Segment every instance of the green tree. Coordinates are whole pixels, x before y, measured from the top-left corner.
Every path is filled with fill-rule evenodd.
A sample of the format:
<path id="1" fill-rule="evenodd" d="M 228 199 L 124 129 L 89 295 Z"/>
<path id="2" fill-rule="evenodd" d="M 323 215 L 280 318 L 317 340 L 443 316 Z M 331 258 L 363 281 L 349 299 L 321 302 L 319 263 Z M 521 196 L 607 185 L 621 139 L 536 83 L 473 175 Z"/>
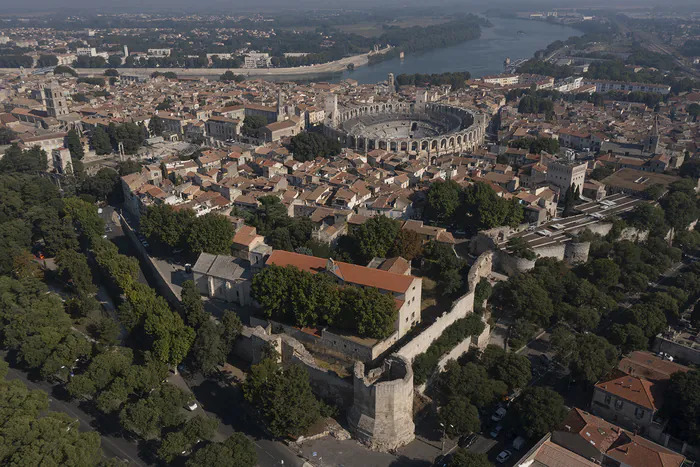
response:
<path id="1" fill-rule="evenodd" d="M 117 170 L 120 176 L 123 176 L 139 172 L 141 171 L 142 165 L 137 161 L 133 159 L 129 158 L 129 159 L 122 161 L 117 162 Z"/>
<path id="2" fill-rule="evenodd" d="M 700 443 L 700 372 L 695 370 L 688 372 L 677 372 L 672 375 L 663 395 L 663 404 L 661 413 L 668 422 L 668 430 L 671 434 L 684 441 L 694 444 Z"/>
<path id="3" fill-rule="evenodd" d="M 185 325 L 182 319 L 178 313 L 172 311 L 165 303 L 162 297 L 157 297 L 160 299 L 158 305 L 148 312 L 145 318 L 144 325 L 144 330 L 153 340 L 152 347 L 152 351 L 155 358 L 164 363 L 175 366 L 179 364 L 186 356 L 195 337 L 195 333 L 193 329 Z"/>
<path id="4" fill-rule="evenodd" d="M 528 358 L 513 352 L 508 352 L 500 347 L 493 345 L 488 345 L 482 354 L 481 359 L 482 364 L 486 367 L 490 377 L 494 379 L 502 381 L 507 384 L 510 391 L 519 388 L 525 388 L 531 379 L 531 366 Z"/>
<path id="5" fill-rule="evenodd" d="M 9 144 L 14 140 L 17 138 L 17 134 L 11 129 L 6 127 L 1 127 L 0 130 L 0 145 L 5 145 Z"/>
<path id="6" fill-rule="evenodd" d="M 627 310 L 627 314 L 628 322 L 636 325 L 645 331 L 645 333 L 648 338 L 652 338 L 662 331 L 667 324 L 667 321 L 663 310 L 661 310 L 652 304 L 646 303 L 642 303 L 634 305 Z"/>
<path id="7" fill-rule="evenodd" d="M 227 356 L 227 349 L 221 335 L 221 331 L 218 326 L 214 321 L 208 320 L 198 329 L 196 337 L 192 346 L 191 353 L 196 368 L 205 376 L 211 376 L 219 373 L 219 366 L 224 363 Z"/>
<path id="8" fill-rule="evenodd" d="M 151 240 L 155 240 L 173 248 L 179 246 L 185 246 L 187 242 L 187 236 L 196 217 L 194 211 L 187 209 L 176 211 L 171 206 L 164 204 L 156 204 L 149 207 L 141 217 L 140 224 L 142 234 Z"/>
<path id="9" fill-rule="evenodd" d="M 162 461 L 170 463 L 184 451 L 188 451 L 201 440 L 210 439 L 216 430 L 219 422 L 215 419 L 204 417 L 199 415 L 187 421 L 181 429 L 166 434 L 161 443 L 157 455 Z"/>
<path id="10" fill-rule="evenodd" d="M 154 115 L 150 120 L 148 126 L 148 130 L 152 136 L 161 136 L 165 128 L 163 121 L 158 115 Z"/>
<path id="11" fill-rule="evenodd" d="M 84 194 L 89 194 L 95 197 L 95 199 L 103 201 L 107 200 L 116 192 L 120 189 L 119 180 L 119 174 L 111 168 L 105 167 L 99 170 L 95 175 L 85 177 L 80 183 L 79 187 L 79 191 Z"/>
<path id="12" fill-rule="evenodd" d="M 686 159 L 680 168 L 679 173 L 681 176 L 686 177 L 697 180 L 700 176 L 700 160 L 687 158 Z M 700 106 L 698 104 L 693 104 Z"/>
<path id="13" fill-rule="evenodd" d="M 4 156 L 0 160 L 0 173 L 18 172 L 29 173 L 33 173 L 46 171 L 48 167 L 47 156 L 45 152 L 37 146 L 26 150 L 21 150 L 15 142 L 5 152 Z"/>
<path id="14" fill-rule="evenodd" d="M 665 233 L 663 231 L 666 226 L 663 209 L 662 209 L 651 204 L 644 203 L 637 206 L 631 214 L 628 219 L 629 224 L 642 230 L 649 230 L 656 233 Z"/>
<path id="15" fill-rule="evenodd" d="M 326 158 L 334 157 L 340 154 L 341 150 L 340 143 L 336 140 L 325 136 L 319 133 L 302 132 L 292 137 L 289 148 L 293 155 L 295 160 L 302 162 L 313 160 L 319 157 Z"/>
<path id="16" fill-rule="evenodd" d="M 518 425 L 529 438 L 534 438 L 539 439 L 560 423 L 567 414 L 563 398 L 557 393 L 551 389 L 546 387 L 527 387 L 522 393 L 518 399 L 514 402 L 514 410 Z"/>
<path id="17" fill-rule="evenodd" d="M 621 272 L 620 269 L 614 261 L 609 259 L 599 258 L 589 262 L 586 266 L 588 280 L 595 285 L 604 290 L 611 288 L 617 285 L 619 282 Z"/>
<path id="18" fill-rule="evenodd" d="M 262 133 L 261 128 L 265 127 L 268 123 L 266 117 L 253 115 L 245 117 L 243 125 L 241 131 L 244 136 L 255 138 L 262 138 L 263 134 Z"/>
<path id="19" fill-rule="evenodd" d="M 400 223 L 385 216 L 374 216 L 352 231 L 358 247 L 359 261 L 364 263 L 369 262 L 372 258 L 377 257 L 385 258 L 395 243 L 398 234 L 401 230 Z"/>
<path id="20" fill-rule="evenodd" d="M 181 389 L 171 384 L 164 384 L 144 398 L 139 399 L 125 405 L 119 416 L 120 422 L 123 428 L 147 440 L 154 439 L 160 437 L 162 430 L 181 425 L 184 419 L 181 408 L 188 402 L 190 396 Z"/>
<path id="21" fill-rule="evenodd" d="M 572 356 L 571 369 L 576 377 L 590 384 L 594 384 L 604 376 L 613 368 L 617 361 L 617 351 L 605 338 L 591 334 L 584 334 L 576 337 L 574 350 Z"/>
<path id="22" fill-rule="evenodd" d="M 84 157 L 84 151 L 82 143 L 78 134 L 76 130 L 72 129 L 68 133 L 66 139 L 66 145 L 70 152 L 72 158 L 80 160 Z"/>
<path id="23" fill-rule="evenodd" d="M 231 70 L 227 70 L 227 71 L 220 75 L 219 80 L 225 82 L 241 82 L 244 80 L 244 76 L 234 74 Z"/>
<path id="24" fill-rule="evenodd" d="M 355 309 L 358 315 L 357 330 L 360 336 L 366 336 L 379 339 L 383 339 L 394 333 L 394 324 L 396 321 L 398 313 L 397 306 L 392 295 L 382 293 L 377 289 L 373 287 L 366 288 L 357 288 L 360 299 L 350 299 L 351 306 L 348 304 L 346 309 L 350 310 Z M 351 288 L 344 288 L 341 297 L 342 302 L 347 302 L 346 295 Z"/>
<path id="25" fill-rule="evenodd" d="M 475 453 L 459 447 L 448 461 L 447 467 L 492 467 L 491 463 L 486 455 L 481 453 Z"/>
<path id="26" fill-rule="evenodd" d="M 107 155 L 112 153 L 112 148 L 109 136 L 101 126 L 97 126 L 93 132 L 90 138 L 90 144 L 95 151 L 97 155 Z"/>
<path id="27" fill-rule="evenodd" d="M 41 68 L 48 67 L 54 67 L 58 65 L 58 58 L 54 55 L 47 55 L 41 54 L 43 55 L 40 55 L 37 61 L 37 67 Z"/>
<path id="28" fill-rule="evenodd" d="M 405 259 L 409 262 L 420 255 L 422 252 L 423 246 L 422 248 L 423 243 L 420 234 L 412 230 L 406 229 L 401 229 L 397 234 L 394 243 L 389 252 L 389 256 L 395 257 L 399 256 Z"/>
<path id="29" fill-rule="evenodd" d="M 226 216 L 214 213 L 209 213 L 193 219 L 187 239 L 189 250 L 194 253 L 229 254 L 235 230 L 232 224 Z"/>
<path id="30" fill-rule="evenodd" d="M 109 66 L 113 68 L 116 68 L 122 65 L 122 57 L 118 55 L 114 54 L 109 56 L 107 60 Z M 117 74 L 112 76 L 119 76 L 118 71 Z"/>
<path id="31" fill-rule="evenodd" d="M 554 312 L 554 306 L 547 292 L 533 276 L 527 274 L 523 274 L 515 277 L 509 281 L 504 292 L 506 303 L 510 303 L 515 312 L 515 316 L 522 318 L 542 326 L 547 326 Z"/>
<path id="32" fill-rule="evenodd" d="M 465 397 L 456 397 L 449 400 L 447 404 L 439 409 L 439 418 L 441 422 L 445 427 L 447 435 L 451 437 L 458 437 L 480 431 L 480 423 L 478 409 L 473 405 Z"/>
<path id="33" fill-rule="evenodd" d="M 205 312 L 203 303 L 199 292 L 194 281 L 188 280 L 182 283 L 181 298 L 182 305 L 184 309 L 185 319 L 187 325 L 196 329 L 208 320 L 208 316 Z"/>
<path id="34" fill-rule="evenodd" d="M 423 213 L 425 219 L 430 222 L 445 224 L 452 224 L 460 204 L 460 187 L 454 180 L 442 181 L 439 180 L 431 184 L 426 195 L 426 201 Z"/>
<path id="35" fill-rule="evenodd" d="M 254 467 L 257 463 L 257 455 L 253 443 L 244 435 L 240 433 L 235 433 L 222 443 L 211 443 L 200 449 L 191 456 L 186 463 L 187 467 L 207 467 L 211 466 L 224 467 Z"/>
<path id="36" fill-rule="evenodd" d="M 463 191 L 462 204 L 461 208 L 464 215 L 463 219 L 465 230 L 472 232 L 489 229 L 500 226 L 507 226 L 516 227 L 523 221 L 524 215 L 523 209 L 516 199 L 508 200 L 499 197 L 490 186 L 482 182 L 478 182 L 469 186 Z"/>
<path id="37" fill-rule="evenodd" d="M 80 232 L 83 234 L 86 239 L 90 239 L 101 236 L 104 232 L 104 222 L 100 217 L 97 211 L 97 207 L 78 198 L 73 197 L 64 199 L 64 208 L 67 214 L 72 218 Z"/>
<path id="38" fill-rule="evenodd" d="M 492 404 L 508 393 L 507 385 L 501 381 L 489 378 L 486 368 L 471 362 L 461 365 L 455 360 L 450 360 L 446 365 L 444 371 L 438 375 L 437 384 L 441 400 L 445 403 L 452 398 L 463 397 L 470 401 L 470 403 L 480 409 L 484 408 Z"/>
<path id="39" fill-rule="evenodd" d="M 92 273 L 87 262 L 86 256 L 73 250 L 62 250 L 57 255 L 55 259 L 58 266 L 58 271 L 65 282 L 70 284 L 75 292 L 79 292 L 93 294 L 97 292 L 97 289 L 93 282 Z"/>
<path id="40" fill-rule="evenodd" d="M 320 407 L 311 390 L 308 374 L 303 368 L 297 365 L 293 365 L 286 369 L 282 368 L 280 364 L 269 358 L 253 366 L 243 388 L 245 398 L 259 410 L 269 431 L 275 436 L 297 436 L 305 433 L 308 429 L 320 416 Z"/>
<path id="41" fill-rule="evenodd" d="M 457 256 L 451 246 L 443 243 L 432 241 L 424 247 L 424 268 L 426 275 L 437 282 L 439 293 L 446 295 L 452 295 L 462 290 L 464 284 L 462 272 L 465 266 L 464 260 Z"/>
<path id="42" fill-rule="evenodd" d="M 235 312 L 226 309 L 221 317 L 221 338 L 225 347 L 227 355 L 231 353 L 236 340 L 240 335 L 243 327 L 241 320 Z"/>
<path id="43" fill-rule="evenodd" d="M 625 324 L 613 324 L 610 328 L 610 342 L 619 347 L 623 355 L 637 350 L 646 350 L 648 347 L 648 340 L 643 330 L 634 324 L 629 323 Z"/>
<path id="44" fill-rule="evenodd" d="M 606 178 L 614 173 L 614 169 L 610 167 L 604 166 L 596 167 L 591 173 L 591 178 L 594 180 L 600 181 Z"/>
<path id="45" fill-rule="evenodd" d="M 684 192 L 676 191 L 671 193 L 662 200 L 662 206 L 664 210 L 667 224 L 673 227 L 677 230 L 683 230 L 687 228 L 691 222 L 698 218 L 698 209 L 695 197 L 692 198 Z"/>

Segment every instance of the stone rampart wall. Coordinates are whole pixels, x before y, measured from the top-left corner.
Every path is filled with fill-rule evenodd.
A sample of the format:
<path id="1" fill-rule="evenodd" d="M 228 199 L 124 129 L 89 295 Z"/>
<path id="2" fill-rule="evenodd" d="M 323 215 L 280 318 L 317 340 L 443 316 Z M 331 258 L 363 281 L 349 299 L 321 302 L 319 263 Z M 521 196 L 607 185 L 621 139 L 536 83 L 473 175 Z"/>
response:
<path id="1" fill-rule="evenodd" d="M 454 302 L 450 311 L 437 318 L 435 322 L 404 345 L 397 353 L 411 362 L 419 354 L 425 352 L 428 348 L 437 338 L 441 336 L 445 329 L 459 319 L 463 318 L 473 312 L 474 304 L 474 294 L 476 285 L 482 277 L 486 277 L 491 273 L 493 265 L 493 251 L 487 251 L 479 256 L 471 267 L 467 276 L 468 284 L 468 292 Z"/>

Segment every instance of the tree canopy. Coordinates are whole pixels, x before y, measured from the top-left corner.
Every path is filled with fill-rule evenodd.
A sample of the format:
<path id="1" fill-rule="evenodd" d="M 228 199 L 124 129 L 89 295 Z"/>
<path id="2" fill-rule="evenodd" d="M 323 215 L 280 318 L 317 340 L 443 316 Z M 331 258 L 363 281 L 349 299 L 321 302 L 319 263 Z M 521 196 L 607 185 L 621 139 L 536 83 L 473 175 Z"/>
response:
<path id="1" fill-rule="evenodd" d="M 289 145 L 289 149 L 292 153 L 295 160 L 302 162 L 313 160 L 319 157 L 326 158 L 337 156 L 341 151 L 340 143 L 336 140 L 327 137 L 320 133 L 302 132 L 293 137 Z"/>
<path id="2" fill-rule="evenodd" d="M 533 387 L 525 388 L 519 398 L 514 402 L 514 410 L 517 421 L 517 425 L 524 433 L 527 437 L 538 439 L 550 431 L 564 419 L 567 413 L 562 396 L 551 389 L 546 387 Z"/>
<path id="3" fill-rule="evenodd" d="M 251 372 L 243 387 L 245 398 L 259 410 L 269 431 L 275 436 L 298 436 L 306 433 L 309 427 L 320 418 L 320 407 L 311 390 L 308 373 L 301 366 L 295 365 L 285 368 L 271 358 L 267 358 L 251 368 Z"/>

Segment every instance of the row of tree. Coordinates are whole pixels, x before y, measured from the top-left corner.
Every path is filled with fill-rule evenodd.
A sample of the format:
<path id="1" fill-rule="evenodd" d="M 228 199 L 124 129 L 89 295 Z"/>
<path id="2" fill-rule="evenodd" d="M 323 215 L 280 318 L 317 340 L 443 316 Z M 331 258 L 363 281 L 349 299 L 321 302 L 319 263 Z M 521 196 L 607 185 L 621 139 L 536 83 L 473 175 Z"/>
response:
<path id="1" fill-rule="evenodd" d="M 523 208 L 515 199 L 507 200 L 498 196 L 490 186 L 482 182 L 478 182 L 463 188 L 455 182 L 451 181 L 437 181 L 431 185 L 426 195 L 426 200 L 423 212 L 423 218 L 428 222 L 445 225 L 456 225 L 464 229 L 468 233 L 473 234 L 481 230 L 485 230 L 500 226 L 518 226 L 523 220 Z"/>
<path id="2" fill-rule="evenodd" d="M 530 362 L 525 356 L 503 350 L 498 346 L 488 345 L 481 354 L 471 353 L 462 364 L 452 359 L 445 367 L 445 371 L 439 374 L 433 391 L 439 407 L 439 417 L 446 428 L 447 435 L 454 437 L 462 436 L 479 431 L 481 427 L 480 419 L 496 404 L 504 400 L 508 394 L 518 389 L 522 389 L 522 393 L 515 401 L 503 423 L 527 438 L 540 438 L 561 422 L 567 413 L 562 397 L 551 389 L 542 387 L 527 387 L 532 377 Z"/>
<path id="3" fill-rule="evenodd" d="M 341 151 L 341 145 L 337 140 L 327 137 L 320 133 L 312 132 L 301 132 L 292 138 L 288 148 L 293 155 L 295 160 L 302 162 L 314 160 L 317 158 L 329 158 L 337 156 Z"/>
<path id="4" fill-rule="evenodd" d="M 214 254 L 230 254 L 235 229 L 228 217 L 219 214 L 210 213 L 197 217 L 193 210 L 189 209 L 174 210 L 171 206 L 162 204 L 151 206 L 141 218 L 140 225 L 140 232 L 150 240 L 154 240 L 171 248 L 181 248 L 193 254 L 198 254 L 204 252 Z"/>
<path id="5" fill-rule="evenodd" d="M 323 273 L 314 274 L 291 267 L 281 267 L 273 265 L 256 274 L 252 282 L 251 295 L 261 305 L 266 316 L 301 327 L 312 327 L 322 325 L 327 325 L 353 332 L 361 336 L 382 339 L 388 337 L 394 330 L 394 324 L 398 315 L 395 299 L 389 294 L 385 294 L 373 287 L 363 288 L 352 286 L 339 287 L 333 278 Z"/>

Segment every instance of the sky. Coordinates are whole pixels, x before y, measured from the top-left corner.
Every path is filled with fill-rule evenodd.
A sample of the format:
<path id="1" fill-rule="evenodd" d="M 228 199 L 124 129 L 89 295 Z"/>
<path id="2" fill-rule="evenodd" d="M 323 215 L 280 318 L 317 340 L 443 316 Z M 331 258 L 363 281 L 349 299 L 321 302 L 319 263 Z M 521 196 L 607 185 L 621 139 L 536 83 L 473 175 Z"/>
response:
<path id="1" fill-rule="evenodd" d="M 392 5 L 396 7 L 426 6 L 425 0 L 384 0 L 380 2 L 373 0 L 354 0 L 350 2 L 338 0 L 295 0 L 292 4 L 287 0 L 198 0 L 194 2 L 190 0 L 27 0 L 20 2 L 9 0 L 0 0 L 0 12 L 6 14 L 32 12 L 66 11 L 68 8 L 77 12 L 100 12 L 108 13 L 129 12 L 166 12 L 181 11 L 206 13 L 211 12 L 244 12 L 249 13 L 256 10 L 263 12 L 272 12 L 290 8 L 301 9 L 315 8 L 334 9 L 348 8 L 353 9 L 374 8 L 379 4 L 385 7 Z M 626 6 L 647 6 L 662 5 L 666 7 L 672 4 L 685 5 L 693 5 L 697 0 L 619 0 L 613 1 L 595 0 L 583 2 L 579 0 L 535 0 L 531 2 L 512 0 L 432 0 L 429 5 L 437 7 L 445 6 L 451 9 L 481 11 L 496 6 L 517 5 L 519 9 L 529 8 L 528 4 L 534 9 L 558 6 L 561 7 L 574 6 L 591 8 L 597 6 L 610 7 L 611 3 Z"/>

